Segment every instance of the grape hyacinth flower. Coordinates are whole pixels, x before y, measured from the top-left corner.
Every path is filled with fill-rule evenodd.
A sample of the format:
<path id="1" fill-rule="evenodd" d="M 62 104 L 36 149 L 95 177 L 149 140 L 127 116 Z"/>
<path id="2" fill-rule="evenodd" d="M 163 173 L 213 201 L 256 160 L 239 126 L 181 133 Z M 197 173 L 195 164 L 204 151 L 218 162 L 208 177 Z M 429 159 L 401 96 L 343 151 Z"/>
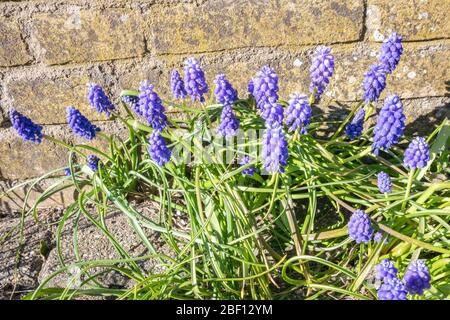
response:
<path id="1" fill-rule="evenodd" d="M 155 130 L 151 135 L 149 141 L 149 152 L 153 161 L 154 161 L 160 166 L 162 166 L 169 162 L 171 156 L 171 152 L 169 148 L 168 148 L 164 139 L 161 135 L 161 133 L 159 130 Z"/>
<path id="2" fill-rule="evenodd" d="M 392 278 L 389 278 L 384 281 L 377 293 L 380 300 L 407 300 L 406 295 L 407 297 L 407 292 L 405 286 L 405 285 L 401 280 L 396 277 Z"/>
<path id="3" fill-rule="evenodd" d="M 71 176 L 71 169 L 68 167 L 64 169 L 64 174 L 67 176 Z"/>
<path id="4" fill-rule="evenodd" d="M 400 60 L 401 55 L 403 52 L 402 41 L 402 37 L 398 35 L 398 34 L 394 32 L 389 37 L 389 38 L 384 41 L 380 51 L 380 55 L 379 60 L 380 64 L 385 68 L 388 73 L 392 73 L 398 64 Z"/>
<path id="5" fill-rule="evenodd" d="M 280 172 L 283 173 L 284 169 L 283 167 L 287 165 L 288 153 L 288 144 L 283 134 L 281 125 L 276 125 L 267 127 L 263 137 L 263 141 L 262 156 L 264 160 L 264 168 L 270 173 Z"/>
<path id="6" fill-rule="evenodd" d="M 350 237 L 358 243 L 368 243 L 371 239 L 373 231 L 370 219 L 370 217 L 362 210 L 359 209 L 354 212 L 350 218 L 348 225 L 348 232 Z"/>
<path id="7" fill-rule="evenodd" d="M 316 49 L 310 70 L 311 85 L 310 86 L 310 92 L 313 93 L 315 88 L 317 88 L 315 97 L 317 98 L 324 92 L 325 88 L 329 82 L 329 79 L 332 75 L 334 71 L 334 58 L 331 52 L 331 48 L 321 46 Z"/>
<path id="8" fill-rule="evenodd" d="M 97 84 L 91 83 L 89 84 L 88 85 L 88 101 L 91 106 L 96 108 L 96 109 L 100 114 L 104 112 L 108 116 L 110 116 L 110 112 L 115 109 L 114 105 L 107 96 L 104 92 L 103 89 Z"/>
<path id="9" fill-rule="evenodd" d="M 300 133 L 305 134 L 307 133 L 307 126 L 309 125 L 312 114 L 312 109 L 307 99 L 307 96 L 296 93 L 290 96 L 289 104 L 286 113 L 286 125 L 289 126 L 288 132 L 292 132 L 300 128 Z"/>
<path id="10" fill-rule="evenodd" d="M 416 260 L 410 264 L 404 276 L 404 280 L 406 285 L 406 289 L 409 293 L 422 295 L 424 290 L 430 288 L 430 282 L 431 278 L 429 272 L 429 270 L 426 264 L 423 260 Z"/>
<path id="11" fill-rule="evenodd" d="M 373 239 L 374 241 L 378 243 L 380 243 L 382 240 L 384 234 L 380 231 L 378 231 L 374 234 Z M 385 244 L 387 244 L 389 242 L 386 238 L 383 242 Z"/>
<path id="12" fill-rule="evenodd" d="M 100 131 L 100 129 L 89 121 L 85 116 L 81 114 L 81 112 L 73 107 L 70 106 L 66 108 L 67 114 L 67 120 L 70 128 L 73 130 L 74 134 L 89 140 L 95 139 L 96 133 Z"/>
<path id="13" fill-rule="evenodd" d="M 206 82 L 204 73 L 200 66 L 199 62 L 195 58 L 190 58 L 185 61 L 185 88 L 187 93 L 192 97 L 192 102 L 199 98 L 200 102 L 204 102 L 205 100 L 203 95 L 207 93 L 209 88 Z"/>
<path id="14" fill-rule="evenodd" d="M 363 87 L 364 91 L 363 95 L 363 99 L 365 103 L 378 101 L 379 96 L 384 89 L 386 85 L 386 70 L 382 66 L 376 65 L 371 65 L 369 69 L 370 70 L 365 73 L 365 77 L 363 83 Z"/>
<path id="15" fill-rule="evenodd" d="M 266 104 L 272 105 L 276 103 L 278 99 L 278 77 L 274 70 L 268 66 L 263 66 L 254 79 L 252 79 L 252 93 L 256 101 L 257 107 L 264 112 Z"/>
<path id="16" fill-rule="evenodd" d="M 154 90 L 154 85 L 149 83 L 147 79 L 140 84 L 140 90 L 138 107 L 139 113 L 142 117 L 146 118 L 151 127 L 156 130 L 161 130 L 165 128 L 167 124 L 167 118 L 165 114 L 165 109 L 160 98 Z"/>
<path id="17" fill-rule="evenodd" d="M 392 191 L 392 184 L 390 178 L 388 174 L 382 171 L 378 173 L 377 178 L 377 184 L 378 188 L 381 193 L 391 193 Z"/>
<path id="18" fill-rule="evenodd" d="M 430 159 L 429 149 L 428 145 L 426 141 L 423 137 L 415 137 L 411 142 L 407 148 L 404 154 L 404 163 L 405 167 L 412 169 L 419 168 L 424 168 L 427 164 Z"/>
<path id="19" fill-rule="evenodd" d="M 132 110 L 139 114 L 139 97 L 137 96 L 125 95 L 121 97 L 122 101 L 124 102 L 132 108 Z"/>
<path id="20" fill-rule="evenodd" d="M 254 88 L 254 83 L 252 78 L 248 83 L 247 88 L 248 93 L 253 96 Z"/>
<path id="21" fill-rule="evenodd" d="M 265 125 L 266 127 L 274 125 L 277 126 L 281 126 L 284 116 L 284 110 L 281 104 L 275 102 L 273 103 L 266 103 L 263 110 L 261 114 L 261 116 L 265 121 Z"/>
<path id="22" fill-rule="evenodd" d="M 398 143 L 400 138 L 403 134 L 405 126 L 405 116 L 403 113 L 403 106 L 400 98 L 396 95 L 390 95 L 385 100 L 383 108 L 381 109 L 377 119 L 377 122 L 374 128 L 374 134 L 372 148 L 374 154 L 378 155 L 380 149 L 388 150 L 393 145 Z"/>
<path id="23" fill-rule="evenodd" d="M 177 70 L 173 70 L 171 74 L 170 84 L 171 86 L 171 90 L 172 94 L 175 99 L 184 99 L 187 95 L 187 94 L 184 83 L 178 71 Z"/>
<path id="24" fill-rule="evenodd" d="M 251 166 L 246 169 L 242 171 L 242 174 L 250 176 L 253 176 L 254 174 L 257 170 L 254 166 Z M 249 164 L 251 160 L 249 156 L 244 156 L 239 162 L 239 164 L 243 166 Z"/>
<path id="25" fill-rule="evenodd" d="M 375 270 L 377 271 L 376 278 L 379 279 L 385 280 L 389 278 L 393 278 L 397 277 L 398 270 L 395 267 L 393 262 L 387 259 L 383 259 L 380 264 L 379 264 L 375 266 Z"/>
<path id="26" fill-rule="evenodd" d="M 227 139 L 237 135 L 239 128 L 239 121 L 236 117 L 233 112 L 232 107 L 230 104 L 226 104 L 223 108 L 221 115 L 220 122 L 217 132 L 218 135 L 221 136 L 225 137 Z"/>
<path id="27" fill-rule="evenodd" d="M 94 171 L 95 172 L 97 172 L 99 168 L 99 163 L 100 159 L 96 156 L 94 155 L 91 155 L 87 156 L 87 163 L 88 167 Z"/>
<path id="28" fill-rule="evenodd" d="M 363 129 L 365 114 L 364 108 L 360 108 L 353 119 L 346 127 L 346 135 L 350 138 L 348 139 L 353 140 L 358 137 L 361 136 Z"/>
<path id="29" fill-rule="evenodd" d="M 238 95 L 236 90 L 232 87 L 231 83 L 226 79 L 224 74 L 219 74 L 214 81 L 214 82 L 216 86 L 214 92 L 217 101 L 224 105 L 233 103 L 234 102 L 238 99 Z"/>
<path id="30" fill-rule="evenodd" d="M 9 111 L 9 116 L 13 127 L 21 138 L 25 141 L 29 141 L 33 143 L 37 144 L 41 143 L 43 135 L 42 132 L 42 126 L 36 124 L 29 118 L 23 115 L 14 109 L 12 107 Z"/>

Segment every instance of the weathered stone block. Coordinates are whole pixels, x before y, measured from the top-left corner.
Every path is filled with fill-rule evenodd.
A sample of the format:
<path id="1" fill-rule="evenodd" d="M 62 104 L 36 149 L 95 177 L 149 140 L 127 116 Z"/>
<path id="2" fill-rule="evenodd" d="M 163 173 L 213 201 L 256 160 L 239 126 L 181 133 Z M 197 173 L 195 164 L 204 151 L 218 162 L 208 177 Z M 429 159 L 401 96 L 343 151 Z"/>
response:
<path id="1" fill-rule="evenodd" d="M 0 140 L 0 176 L 6 179 L 14 180 L 19 179 L 24 179 L 39 176 L 49 171 L 65 165 L 68 160 L 68 153 L 65 149 L 50 142 L 44 139 L 41 144 L 37 145 L 31 143 L 27 141 L 23 141 L 16 133 L 12 127 L 7 129 L 1 129 Z M 61 131 L 60 128 L 47 127 L 45 132 L 55 136 L 64 139 L 63 135 L 64 131 Z"/>
<path id="2" fill-rule="evenodd" d="M 203 52 L 246 47 L 291 45 L 300 45 L 320 43 L 333 43 L 353 41 L 358 40 L 362 35 L 364 10 L 363 1 L 351 0 L 343 2 L 288 0 L 275 1 L 245 0 L 233 1 L 209 1 L 198 7 L 190 5 L 182 5 L 171 7 L 156 7 L 149 12 L 147 36 L 152 49 L 159 53 L 172 53 Z"/>
<path id="3" fill-rule="evenodd" d="M 31 60 L 31 56 L 28 54 L 25 43 L 22 38 L 18 23 L 12 18 L 8 18 L 0 17 L 0 66 L 12 66 L 25 64 Z"/>
<path id="4" fill-rule="evenodd" d="M 88 105 L 87 98 L 87 84 L 90 78 L 86 75 L 64 75 L 52 77 L 40 76 L 30 79 L 14 79 L 10 80 L 6 83 L 5 94 L 5 99 L 8 100 L 7 104 L 15 107 L 18 111 L 22 112 L 37 123 L 50 124 L 57 124 L 66 123 L 66 106 L 73 106 L 77 108 L 87 117 L 92 120 L 97 120 L 106 119 L 106 117 L 98 114 L 95 109 Z"/>
<path id="5" fill-rule="evenodd" d="M 32 37 L 37 56 L 47 64 L 60 64 L 72 62 L 98 61 L 134 57 L 144 54 L 145 49 L 144 38 L 141 29 L 141 18 L 135 12 L 125 9 L 106 9 L 101 11 L 76 11 L 72 14 L 58 15 L 45 13 L 36 15 L 31 22 Z"/>
<path id="6" fill-rule="evenodd" d="M 408 41 L 425 40 L 440 38 L 448 38 L 450 34 L 450 25 L 448 22 L 448 14 L 450 11 L 450 2 L 437 0 L 419 1 L 412 2 L 408 0 L 391 1 L 387 0 L 369 0 L 368 5 L 366 25 L 371 39 L 376 41 L 380 41 L 394 31 L 404 36 L 404 39 Z"/>

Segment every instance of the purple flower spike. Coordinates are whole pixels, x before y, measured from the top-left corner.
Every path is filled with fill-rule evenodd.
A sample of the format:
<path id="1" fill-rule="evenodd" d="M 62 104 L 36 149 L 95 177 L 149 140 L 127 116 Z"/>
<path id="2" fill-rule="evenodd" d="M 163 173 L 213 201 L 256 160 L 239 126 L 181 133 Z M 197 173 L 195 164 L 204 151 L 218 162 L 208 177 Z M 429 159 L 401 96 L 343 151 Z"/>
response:
<path id="1" fill-rule="evenodd" d="M 149 141 L 149 151 L 152 159 L 160 166 L 162 166 L 169 162 L 171 156 L 171 152 L 169 148 L 168 148 L 164 139 L 160 134 L 162 133 L 158 130 L 155 130 L 151 135 Z"/>
<path id="2" fill-rule="evenodd" d="M 133 96 L 129 95 L 131 96 L 122 96 L 121 98 L 123 102 L 124 102 L 131 107 L 132 110 L 139 114 L 139 97 L 137 96 Z"/>
<path id="3" fill-rule="evenodd" d="M 141 82 L 140 89 L 138 109 L 140 115 L 146 118 L 148 122 L 152 128 L 157 130 L 161 130 L 165 128 L 167 124 L 167 118 L 165 114 L 165 109 L 160 98 L 154 90 L 154 85 L 149 83 L 147 79 L 146 81 Z"/>
<path id="4" fill-rule="evenodd" d="M 266 127 L 271 126 L 281 126 L 284 116 L 284 110 L 281 104 L 275 102 L 273 103 L 266 103 L 263 108 L 262 110 L 261 116 L 265 121 L 265 125 Z"/>
<path id="5" fill-rule="evenodd" d="M 380 243 L 381 242 L 384 235 L 383 232 L 379 231 L 377 231 L 374 235 L 373 240 L 378 243 Z M 386 239 L 382 242 L 385 244 L 387 244 L 389 242 L 388 239 Z"/>
<path id="6" fill-rule="evenodd" d="M 172 94 L 175 99 L 184 99 L 187 95 L 187 94 L 184 83 L 178 71 L 177 70 L 173 70 L 171 74 L 171 78 L 170 82 Z"/>
<path id="7" fill-rule="evenodd" d="M 426 264 L 423 260 L 417 260 L 412 262 L 408 268 L 404 276 L 404 280 L 405 282 L 407 291 L 412 294 L 417 294 L 422 295 L 424 290 L 431 288 L 430 282 L 431 278 L 429 272 L 429 270 Z"/>
<path id="8" fill-rule="evenodd" d="M 242 174 L 250 176 L 253 176 L 254 174 L 257 170 L 254 166 L 251 166 L 246 169 L 242 171 Z M 252 161 L 251 160 L 249 156 L 244 156 L 239 162 L 239 164 L 243 166 L 248 164 Z"/>
<path id="9" fill-rule="evenodd" d="M 200 102 L 204 102 L 205 100 L 203 95 L 207 93 L 209 88 L 208 87 L 203 70 L 202 70 L 198 61 L 194 58 L 190 58 L 185 61 L 185 88 L 188 94 L 192 97 L 192 102 L 199 98 Z"/>
<path id="10" fill-rule="evenodd" d="M 402 37 L 395 32 L 390 35 L 388 39 L 385 40 L 381 48 L 379 60 L 380 64 L 385 68 L 388 73 L 392 73 L 398 64 L 401 56 L 403 52 L 402 41 Z"/>
<path id="11" fill-rule="evenodd" d="M 326 47 L 318 47 L 315 52 L 311 67 L 310 68 L 310 76 L 311 80 L 310 91 L 312 93 L 316 87 L 317 88 L 316 95 L 316 99 L 324 92 L 325 88 L 328 84 L 331 77 L 334 71 L 334 58 L 331 53 L 331 49 Z"/>
<path id="12" fill-rule="evenodd" d="M 426 141 L 423 137 L 415 137 L 409 145 L 406 150 L 404 154 L 404 163 L 405 167 L 412 169 L 420 168 L 424 168 L 427 164 L 430 159 L 429 147 Z"/>
<path id="13" fill-rule="evenodd" d="M 405 285 L 401 280 L 396 277 L 392 278 L 390 278 L 386 279 L 378 291 L 378 298 L 381 300 L 407 300 L 406 295 L 407 297 L 407 292 L 405 286 Z"/>
<path id="14" fill-rule="evenodd" d="M 370 217 L 362 210 L 357 209 L 350 218 L 348 225 L 348 232 L 350 237 L 358 243 L 367 243 L 371 240 L 373 231 L 370 219 Z"/>
<path id="15" fill-rule="evenodd" d="M 275 104 L 278 100 L 278 77 L 274 70 L 267 66 L 263 66 L 254 79 L 252 79 L 252 85 L 248 87 L 252 89 L 252 94 L 256 101 L 256 103 L 259 109 L 264 112 L 267 104 L 269 106 Z"/>
<path id="16" fill-rule="evenodd" d="M 36 124 L 29 118 L 23 115 L 14 109 L 10 109 L 9 114 L 10 119 L 13 127 L 21 138 L 25 141 L 29 141 L 36 144 L 40 144 L 43 136 L 42 131 L 42 126 Z"/>
<path id="17" fill-rule="evenodd" d="M 366 103 L 371 102 L 377 102 L 381 93 L 384 89 L 386 85 L 386 71 L 383 66 L 375 65 L 371 65 L 369 71 L 365 73 L 365 77 L 363 83 L 364 94 L 363 95 L 363 99 Z"/>
<path id="18" fill-rule="evenodd" d="M 387 150 L 393 145 L 398 143 L 403 134 L 405 126 L 405 116 L 403 113 L 403 106 L 400 98 L 396 95 L 390 95 L 385 99 L 385 103 L 378 116 L 376 125 L 374 128 L 374 136 L 373 138 L 372 149 L 375 155 L 378 155 L 380 149 Z"/>
<path id="19" fill-rule="evenodd" d="M 96 156 L 94 155 L 91 155 L 87 156 L 87 163 L 88 167 L 94 171 L 95 172 L 97 172 L 99 168 L 99 163 L 100 159 Z"/>
<path id="20" fill-rule="evenodd" d="M 382 171 L 378 173 L 377 180 L 377 185 L 381 193 L 391 193 L 392 191 L 392 184 L 390 178 L 388 174 Z"/>
<path id="21" fill-rule="evenodd" d="M 108 97 L 106 95 L 101 87 L 97 84 L 91 83 L 92 84 L 88 84 L 88 101 L 91 106 L 96 108 L 96 109 L 100 114 L 104 112 L 107 116 L 110 116 L 110 111 L 114 110 L 116 108 L 115 107 Z"/>
<path id="22" fill-rule="evenodd" d="M 220 121 L 219 127 L 217 131 L 218 135 L 225 137 L 227 139 L 237 135 L 239 128 L 239 121 L 236 117 L 233 112 L 232 106 L 230 104 L 226 104 L 223 108 L 221 116 Z"/>
<path id="23" fill-rule="evenodd" d="M 307 126 L 309 125 L 312 114 L 312 110 L 307 99 L 306 95 L 295 93 L 290 96 L 289 105 L 286 112 L 286 125 L 289 126 L 288 132 L 292 132 L 300 128 L 300 133 L 305 134 L 307 133 Z"/>
<path id="24" fill-rule="evenodd" d="M 284 168 L 287 164 L 288 154 L 287 142 L 282 131 L 282 126 L 274 124 L 274 126 L 268 127 L 265 132 L 263 138 L 263 143 L 262 156 L 264 160 L 264 168 L 270 173 L 280 172 L 284 172 Z"/>
<path id="25" fill-rule="evenodd" d="M 376 278 L 384 280 L 384 279 L 393 278 L 397 277 L 398 270 L 395 267 L 393 262 L 387 259 L 383 259 L 381 263 L 374 267 L 377 272 Z"/>
<path id="26" fill-rule="evenodd" d="M 350 138 L 348 139 L 353 140 L 360 136 L 361 136 L 363 129 L 365 114 L 364 108 L 360 108 L 353 119 L 346 127 L 346 135 Z"/>
<path id="27" fill-rule="evenodd" d="M 94 139 L 96 135 L 96 132 L 100 132 L 100 128 L 94 125 L 83 115 L 82 115 L 80 111 L 70 106 L 66 108 L 67 114 L 67 120 L 70 128 L 73 130 L 74 134 L 87 139 L 90 140 Z"/>
<path id="28" fill-rule="evenodd" d="M 219 74 L 214 81 L 215 85 L 215 91 L 214 89 L 215 96 L 217 101 L 224 105 L 228 104 L 232 104 L 234 102 L 238 99 L 238 95 L 236 90 L 232 87 L 231 83 L 226 79 L 224 74 Z"/>

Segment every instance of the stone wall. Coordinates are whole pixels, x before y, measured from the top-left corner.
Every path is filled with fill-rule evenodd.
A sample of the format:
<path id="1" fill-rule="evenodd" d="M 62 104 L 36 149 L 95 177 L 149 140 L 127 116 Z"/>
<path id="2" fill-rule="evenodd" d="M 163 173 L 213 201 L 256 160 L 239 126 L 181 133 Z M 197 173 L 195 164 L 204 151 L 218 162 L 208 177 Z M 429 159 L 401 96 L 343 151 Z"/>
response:
<path id="1" fill-rule="evenodd" d="M 335 74 L 326 92 L 323 107 L 325 111 L 344 108 L 362 96 L 361 82 L 368 65 L 376 61 L 376 54 L 384 37 L 394 30 L 404 36 L 404 54 L 398 68 L 388 79 L 388 86 L 383 95 L 396 92 L 403 98 L 410 132 L 430 129 L 429 125 L 449 116 L 448 86 L 450 61 L 450 24 L 448 20 L 450 1 L 432 0 L 349 0 L 339 1 L 309 0 L 79 0 L 27 0 L 0 2 L 0 178 L 4 184 L 36 176 L 66 163 L 67 153 L 49 142 L 36 146 L 23 142 L 15 135 L 7 118 L 7 108 L 14 107 L 45 127 L 45 132 L 70 141 L 74 140 L 66 126 L 65 109 L 68 105 L 74 105 L 103 128 L 112 131 L 119 130 L 118 126 L 91 110 L 86 101 L 86 82 L 100 83 L 116 100 L 122 88 L 136 88 L 141 80 L 148 78 L 162 95 L 167 95 L 168 77 L 173 68 L 182 68 L 184 58 L 191 56 L 200 58 L 210 84 L 217 73 L 224 72 L 241 93 L 245 93 L 246 83 L 262 65 L 268 64 L 275 68 L 280 77 L 280 91 L 283 98 L 293 91 L 305 91 L 309 88 L 308 72 L 311 54 L 318 44 L 331 45 L 336 62 Z"/>

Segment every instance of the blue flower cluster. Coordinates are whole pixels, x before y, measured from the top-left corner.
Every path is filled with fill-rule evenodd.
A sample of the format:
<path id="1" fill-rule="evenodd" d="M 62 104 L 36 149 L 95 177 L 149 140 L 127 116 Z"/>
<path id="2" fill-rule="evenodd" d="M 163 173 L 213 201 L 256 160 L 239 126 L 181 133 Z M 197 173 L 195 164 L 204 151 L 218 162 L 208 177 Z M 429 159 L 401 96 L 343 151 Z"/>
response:
<path id="1" fill-rule="evenodd" d="M 392 191 L 392 184 L 390 178 L 390 176 L 386 173 L 382 171 L 378 173 L 377 180 L 377 185 L 381 193 L 391 193 Z"/>
<path id="2" fill-rule="evenodd" d="M 274 70 L 268 66 L 263 66 L 259 72 L 257 73 L 256 77 L 251 80 L 248 87 L 250 92 L 256 100 L 257 105 L 261 111 L 264 111 L 266 105 L 276 104 L 278 100 L 278 76 Z"/>
<path id="3" fill-rule="evenodd" d="M 172 95 L 176 99 L 184 99 L 187 95 L 187 94 L 184 83 L 178 71 L 177 70 L 173 70 L 171 74 L 170 82 Z"/>
<path id="4" fill-rule="evenodd" d="M 372 148 L 375 155 L 378 155 L 380 149 L 387 150 L 393 145 L 398 143 L 400 138 L 402 137 L 405 126 L 405 117 L 403 113 L 403 106 L 400 99 L 397 95 L 390 95 L 385 99 L 385 103 L 378 116 L 376 124 L 374 128 L 374 134 Z"/>
<path id="5" fill-rule="evenodd" d="M 405 151 L 404 156 L 404 163 L 405 167 L 412 169 L 420 168 L 424 168 L 427 164 L 430 159 L 429 147 L 426 141 L 423 137 L 415 137 L 410 143 Z"/>
<path id="6" fill-rule="evenodd" d="M 66 108 L 67 114 L 67 119 L 69 126 L 73 131 L 77 135 L 86 139 L 91 140 L 95 138 L 96 134 L 100 129 L 89 121 L 84 115 L 82 115 L 80 111 L 71 106 Z"/>
<path id="7" fill-rule="evenodd" d="M 372 102 L 377 102 L 386 85 L 386 79 L 387 73 L 391 73 L 396 67 L 399 62 L 403 50 L 401 37 L 395 33 L 392 33 L 384 42 L 380 50 L 379 57 L 379 65 L 375 64 L 370 66 L 369 70 L 365 73 L 365 77 L 363 83 L 363 91 L 364 89 L 363 99 L 365 103 Z"/>
<path id="8" fill-rule="evenodd" d="M 42 131 L 42 126 L 36 124 L 29 118 L 23 115 L 14 109 L 12 107 L 9 111 L 9 116 L 13 127 L 22 139 L 26 141 L 29 141 L 36 144 L 40 144 L 43 136 Z"/>
<path id="9" fill-rule="evenodd" d="M 267 171 L 271 173 L 280 172 L 284 172 L 284 168 L 287 164 L 288 155 L 287 142 L 282 131 L 282 125 L 267 127 L 263 137 L 262 156 L 264 160 L 264 167 Z"/>
<path id="10" fill-rule="evenodd" d="M 318 98 L 324 91 L 329 82 L 329 80 L 332 75 L 334 71 L 334 58 L 331 53 L 331 49 L 327 47 L 318 47 L 313 58 L 312 64 L 310 68 L 310 76 L 311 80 L 310 91 L 312 93 L 316 87 L 317 89 L 315 97 Z"/>
<path id="11" fill-rule="evenodd" d="M 224 74 L 219 74 L 214 81 L 215 85 L 216 85 L 215 88 L 214 93 L 217 101 L 222 104 L 224 105 L 228 104 L 232 104 L 234 102 L 238 99 L 238 95 L 236 90 L 232 87 L 231 83 L 226 79 Z"/>
<path id="12" fill-rule="evenodd" d="M 126 95 L 121 97 L 123 102 L 130 106 L 133 111 L 139 114 L 140 113 L 139 108 L 139 97 L 137 96 Z"/>
<path id="13" fill-rule="evenodd" d="M 253 176 L 254 174 L 257 170 L 254 166 L 250 166 L 242 171 L 242 174 L 250 176 Z M 251 161 L 250 157 L 248 156 L 243 156 L 239 162 L 239 164 L 242 166 L 244 166 L 250 163 Z"/>
<path id="14" fill-rule="evenodd" d="M 348 225 L 348 233 L 350 237 L 358 243 L 367 243 L 371 240 L 373 231 L 373 230 L 369 215 L 362 210 L 359 209 L 354 212 L 350 218 Z"/>
<path id="15" fill-rule="evenodd" d="M 112 112 L 115 108 L 114 104 L 113 104 L 104 92 L 102 88 L 97 84 L 91 83 L 92 84 L 88 84 L 88 101 L 91 106 L 96 108 L 96 109 L 100 114 L 104 112 L 109 117 L 111 110 Z"/>
<path id="16" fill-rule="evenodd" d="M 153 161 L 154 161 L 160 166 L 162 166 L 169 162 L 171 156 L 171 152 L 169 148 L 168 148 L 164 139 L 161 135 L 161 132 L 158 130 L 154 130 L 150 137 L 149 142 L 149 152 Z"/>
<path id="17" fill-rule="evenodd" d="M 383 259 L 379 265 L 375 266 L 375 270 L 377 271 L 376 278 L 383 280 L 383 283 L 379 289 L 377 293 L 380 300 L 406 300 L 407 291 L 404 282 L 399 279 L 397 275 L 398 271 L 393 262 L 387 259 Z"/>
<path id="18" fill-rule="evenodd" d="M 289 127 L 288 131 L 292 132 L 300 128 L 300 133 L 305 134 L 307 133 L 307 126 L 309 125 L 312 114 L 312 109 L 307 99 L 306 95 L 296 93 L 291 95 L 288 103 L 288 107 L 286 113 L 287 114 L 285 122 Z"/>
<path id="19" fill-rule="evenodd" d="M 284 167 L 287 163 L 288 153 L 287 142 L 283 133 L 282 127 L 284 116 L 284 111 L 282 106 L 277 102 L 278 98 L 278 77 L 274 70 L 267 66 L 263 66 L 261 70 L 257 73 L 256 77 L 252 79 L 251 92 L 255 99 L 258 107 L 261 111 L 261 116 L 265 121 L 265 132 L 263 136 L 263 141 L 262 156 L 264 160 L 264 167 L 269 173 L 284 172 Z"/>
<path id="20" fill-rule="evenodd" d="M 386 85 L 386 71 L 383 66 L 375 65 L 371 65 L 369 69 L 365 74 L 365 77 L 363 83 L 363 88 L 364 92 L 363 95 L 363 99 L 366 103 L 371 102 L 377 102 L 381 93 L 384 89 Z"/>
<path id="21" fill-rule="evenodd" d="M 355 116 L 349 124 L 347 124 L 346 129 L 346 134 L 349 138 L 350 140 L 354 140 L 362 134 L 364 122 L 365 114 L 364 108 L 360 108 L 357 112 Z"/>
<path id="22" fill-rule="evenodd" d="M 383 259 L 381 263 L 379 265 L 375 266 L 375 271 L 376 269 L 377 273 L 376 277 L 383 280 L 388 278 L 392 278 L 397 277 L 398 270 L 395 267 L 393 262 L 387 259 Z"/>
<path id="23" fill-rule="evenodd" d="M 236 117 L 233 112 L 232 107 L 230 104 L 226 104 L 223 108 L 221 115 L 219 127 L 218 126 L 217 132 L 219 136 L 223 136 L 227 139 L 233 138 L 231 137 L 236 136 L 239 130 L 239 121 Z"/>
<path id="24" fill-rule="evenodd" d="M 382 233 L 384 232 L 378 231 L 374 234 L 373 239 L 375 242 L 380 243 L 382 241 L 384 234 Z M 389 242 L 386 238 L 383 242 L 385 244 L 387 244 Z"/>
<path id="25" fill-rule="evenodd" d="M 87 163 L 88 167 L 94 171 L 95 172 L 97 172 L 99 168 L 99 162 L 100 160 L 97 156 L 93 155 L 88 155 L 87 158 Z"/>
<path id="26" fill-rule="evenodd" d="M 148 122 L 152 128 L 157 130 L 161 130 L 165 128 L 167 124 L 167 118 L 165 114 L 165 109 L 160 98 L 154 90 L 154 85 L 149 83 L 147 79 L 146 81 L 141 82 L 138 106 L 138 114 L 147 119 Z"/>
<path id="27" fill-rule="evenodd" d="M 185 61 L 185 87 L 186 91 L 191 97 L 194 102 L 198 97 L 200 102 L 204 102 L 205 100 L 203 95 L 207 93 L 209 88 L 206 82 L 205 76 L 203 71 L 200 66 L 199 62 L 195 58 L 190 58 Z"/>
<path id="28" fill-rule="evenodd" d="M 384 282 L 381 286 L 377 293 L 378 293 L 378 298 L 381 300 L 407 300 L 407 293 L 405 285 L 401 280 L 396 277 L 391 277 L 393 278 L 388 278 L 384 280 Z"/>
<path id="29" fill-rule="evenodd" d="M 403 281 L 399 279 L 397 275 L 398 271 L 393 262 L 389 261 L 388 259 L 384 259 L 380 264 L 375 267 L 377 273 L 376 277 L 383 280 L 383 284 L 378 291 L 378 297 L 382 300 L 406 300 L 406 293 L 422 295 L 424 290 L 431 287 L 430 281 L 431 279 L 427 265 L 423 260 L 418 260 L 411 262 L 404 275 Z"/>
<path id="30" fill-rule="evenodd" d="M 402 38 L 401 36 L 394 32 L 385 40 L 382 46 L 380 51 L 379 62 L 385 69 L 388 73 L 392 73 L 398 64 L 400 60 L 401 54 L 403 53 Z"/>
<path id="31" fill-rule="evenodd" d="M 426 264 L 423 260 L 414 260 L 409 266 L 404 276 L 404 280 L 406 285 L 406 290 L 411 294 L 417 294 L 422 295 L 424 290 L 430 288 L 430 282 L 431 278 L 429 272 L 429 270 Z"/>
<path id="32" fill-rule="evenodd" d="M 239 127 L 239 121 L 234 114 L 232 106 L 232 103 L 238 99 L 237 91 L 232 87 L 231 83 L 227 80 L 223 74 L 219 74 L 214 81 L 216 86 L 214 91 L 216 99 L 219 102 L 224 106 L 221 114 L 219 127 L 217 131 L 220 136 L 224 136 L 228 139 L 238 134 Z"/>

